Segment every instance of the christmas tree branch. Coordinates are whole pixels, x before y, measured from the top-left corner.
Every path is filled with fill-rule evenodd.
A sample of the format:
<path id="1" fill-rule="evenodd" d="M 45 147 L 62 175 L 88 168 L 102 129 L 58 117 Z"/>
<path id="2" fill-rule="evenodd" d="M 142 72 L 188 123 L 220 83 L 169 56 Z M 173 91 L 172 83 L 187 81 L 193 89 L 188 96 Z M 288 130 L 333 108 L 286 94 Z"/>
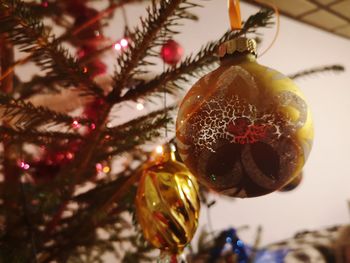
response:
<path id="1" fill-rule="evenodd" d="M 60 140 L 80 140 L 84 138 L 77 133 L 55 132 L 51 132 L 35 131 L 28 129 L 18 129 L 16 130 L 8 127 L 0 126 L 0 136 L 3 138 L 11 138 L 11 140 L 21 143 L 22 142 L 32 143 L 40 145 L 50 144 L 56 142 Z"/>
<path id="2" fill-rule="evenodd" d="M 227 40 L 239 37 L 248 33 L 255 33 L 258 27 L 266 27 L 270 25 L 273 12 L 270 10 L 263 10 L 251 16 L 245 23 L 242 30 L 238 32 L 227 31 L 221 38 L 216 41 L 210 42 L 200 49 L 200 51 L 195 55 L 191 55 L 184 59 L 184 61 L 178 66 L 174 68 L 170 68 L 166 71 L 145 84 L 142 84 L 133 89 L 128 91 L 123 97 L 123 100 L 133 100 L 140 96 L 145 96 L 155 92 L 162 92 L 166 83 L 167 91 L 168 92 L 172 93 L 174 89 L 178 89 L 181 88 L 181 83 L 186 82 L 188 77 L 197 77 L 205 69 L 218 62 L 219 58 L 216 54 L 218 47 Z"/>
<path id="3" fill-rule="evenodd" d="M 49 70 L 47 76 L 59 76 L 62 84 L 65 85 L 71 84 L 84 88 L 84 94 L 99 96 L 103 96 L 103 90 L 95 83 L 91 79 L 89 75 L 72 56 L 70 56 L 68 51 L 59 45 L 57 39 L 46 30 L 44 25 L 20 0 L 3 0 L 0 5 L 0 12 L 4 14 L 0 19 L 0 33 L 5 32 L 9 32 L 9 37 L 14 44 L 19 46 L 21 51 L 31 53 L 31 59 L 36 63 L 44 70 Z"/>
<path id="4" fill-rule="evenodd" d="M 6 228 L 9 230 L 7 239 L 9 246 L 15 240 L 23 236 L 10 230 L 19 228 L 15 228 L 22 219 L 19 212 L 21 210 L 20 203 L 21 200 L 19 187 L 21 172 L 16 162 L 16 154 L 19 149 L 22 146 L 15 141 L 8 140 L 10 139 L 6 137 L 1 137 L 1 140 L 3 148 L 2 152 L 3 156 L 1 165 L 3 169 L 3 188 L 1 192 L 3 203 L 1 210 L 6 216 Z M 6 33 L 4 34 L 0 34 L 0 71 L 6 71 L 14 61 L 14 51 L 12 43 L 6 39 Z M 0 81 L 0 95 L 5 94 L 9 94 L 13 92 L 14 74 L 10 73 Z M 3 125 L 8 125 L 8 121 L 4 120 L 0 122 Z M 7 248 L 4 249 L 6 252 Z"/>
<path id="5" fill-rule="evenodd" d="M 135 172 L 128 177 L 118 178 L 118 184 L 114 184 L 115 188 L 111 189 L 105 193 L 104 197 L 100 195 L 98 197 L 98 206 L 93 205 L 83 212 L 77 213 L 74 217 L 69 219 L 70 223 L 68 225 L 65 219 L 60 223 L 71 226 L 56 233 L 57 237 L 54 239 L 61 242 L 55 244 L 56 248 L 50 247 L 49 251 L 50 254 L 48 258 L 41 262 L 50 262 L 50 260 L 60 257 L 59 253 L 63 250 L 69 254 L 78 246 L 86 246 L 85 242 L 91 237 L 95 239 L 97 227 L 105 227 L 116 224 L 119 221 L 115 217 L 125 210 L 125 203 L 122 201 L 126 195 L 130 194 L 130 187 L 135 184 L 139 176 L 139 172 Z M 114 206 L 116 200 L 118 200 L 118 205 Z M 112 217 L 115 220 L 111 220 Z"/>
<path id="6" fill-rule="evenodd" d="M 110 3 L 108 7 L 105 9 L 101 11 L 95 16 L 81 25 L 77 28 L 74 28 L 72 32 L 69 30 L 62 38 L 66 39 L 69 35 L 75 35 L 84 30 L 90 27 L 94 24 L 96 23 L 104 17 L 112 13 L 115 9 L 123 6 L 124 5 L 129 4 L 134 2 L 138 2 L 141 0 L 122 0 L 124 1 L 113 2 L 115 3 Z"/>
<path id="7" fill-rule="evenodd" d="M 22 182 L 20 182 L 21 196 L 21 200 L 23 208 L 22 207 L 24 221 L 26 225 L 28 233 L 28 243 L 31 245 L 29 245 L 31 248 L 31 255 L 32 261 L 33 263 L 37 263 L 36 256 L 37 251 L 36 246 L 37 240 L 36 242 L 35 234 L 35 230 L 33 225 L 29 216 L 29 211 L 27 202 L 26 192 Z"/>
<path id="8" fill-rule="evenodd" d="M 14 60 L 14 51 L 12 43 L 8 41 L 7 40 L 6 38 L 7 34 L 0 34 L 0 72 L 6 71 L 6 70 L 10 67 Z M 0 88 L 1 92 L 8 94 L 12 92 L 13 92 L 14 80 L 14 76 L 13 72 L 1 79 L 0 84 Z"/>
<path id="9" fill-rule="evenodd" d="M 143 144 L 157 138 L 160 134 L 159 130 L 165 126 L 168 123 L 172 121 L 171 117 L 164 115 L 164 110 L 160 110 L 151 113 L 151 114 L 137 118 L 129 122 L 107 130 L 102 132 L 101 138 L 104 138 L 97 147 L 90 159 L 90 162 L 79 172 L 83 175 L 85 170 L 92 165 L 95 168 L 94 164 L 104 160 L 108 159 L 124 152 L 130 151 Z M 86 181 L 90 181 L 93 174 L 86 174 L 78 178 L 75 184 L 80 184 Z M 69 173 L 68 167 L 66 171 L 61 174 Z M 175 107 L 169 107 L 169 111 Z"/>
<path id="10" fill-rule="evenodd" d="M 63 180 L 66 178 L 70 178 L 71 186 L 71 195 L 74 191 L 75 185 L 79 182 L 81 182 L 81 177 L 84 173 L 85 168 L 86 169 L 97 154 L 95 150 L 98 146 L 104 137 L 103 135 L 104 127 L 110 111 L 113 104 L 109 103 L 101 112 L 100 120 L 96 124 L 96 129 L 90 136 L 92 140 L 88 140 L 88 143 L 82 147 L 81 152 L 83 154 L 77 154 L 73 162 L 62 170 L 60 174 Z M 140 58 L 137 53 L 141 54 L 145 52 L 143 45 L 144 44 L 147 46 L 155 38 L 157 33 L 166 20 L 173 14 L 178 7 L 181 1 L 173 1 L 169 3 L 161 3 L 161 7 L 158 11 L 155 9 L 151 11 L 156 11 L 157 15 L 153 14 L 149 9 L 149 15 L 153 20 L 156 16 L 160 19 L 154 21 L 152 20 L 151 26 L 143 32 L 147 34 L 145 36 L 140 33 L 141 38 L 139 40 L 141 41 L 136 41 L 137 45 L 133 47 L 131 58 L 138 60 Z M 155 23 L 160 21 L 161 25 L 160 26 Z M 63 210 L 60 207 L 58 210 L 59 211 Z M 143 140 L 139 139 L 139 143 Z M 150 22 L 150 19 L 146 20 Z"/>
<path id="11" fill-rule="evenodd" d="M 115 156 L 115 155 L 124 153 L 132 150 L 136 147 L 146 143 L 146 142 L 150 142 L 161 135 L 162 134 L 158 131 L 160 127 L 155 128 L 157 129 L 148 132 L 144 135 L 140 136 L 135 136 L 130 140 L 122 140 L 120 141 L 121 145 L 120 146 L 112 147 L 108 151 L 103 153 L 98 156 L 98 160 L 102 160 L 111 157 Z M 159 126 L 164 126 L 163 124 Z"/>
<path id="12" fill-rule="evenodd" d="M 81 203 L 85 203 L 90 205 L 88 206 L 98 207 L 102 205 L 104 203 L 111 197 L 118 187 L 121 184 L 135 171 L 133 170 L 126 169 L 126 171 L 123 171 L 115 175 L 116 179 L 112 181 L 107 183 L 101 184 L 92 189 L 85 192 L 74 197 L 73 200 L 78 202 Z"/>
<path id="13" fill-rule="evenodd" d="M 193 17 L 188 14 L 187 9 L 198 5 L 190 2 L 189 0 L 175 0 L 171 1 L 161 1 L 158 5 L 154 0 L 151 7 L 147 9 L 148 17 L 144 19 L 141 19 L 141 26 L 134 29 L 133 33 L 130 34 L 131 42 L 128 49 L 121 55 L 117 61 L 118 68 L 117 68 L 115 76 L 115 83 L 113 91 L 108 96 L 110 101 L 116 102 L 120 100 L 120 94 L 123 89 L 127 88 L 129 81 L 138 73 L 145 73 L 139 68 L 153 64 L 150 62 L 145 60 L 145 57 L 158 55 L 158 53 L 153 49 L 161 45 L 172 35 L 177 33 L 171 29 L 171 27 L 177 25 L 177 21 L 181 19 L 193 19 Z"/>
<path id="14" fill-rule="evenodd" d="M 122 232 L 131 227 L 119 214 L 124 211 L 118 208 L 107 218 L 105 218 L 103 224 L 96 226 L 91 221 L 75 222 L 66 221 L 67 225 L 76 227 L 65 229 L 65 231 L 55 235 L 49 246 L 42 248 L 43 253 L 39 259 L 39 263 L 50 262 L 56 260 L 59 262 L 66 262 L 68 257 L 73 263 L 76 256 L 81 258 L 82 254 L 88 255 L 94 254 L 97 256 L 94 249 L 101 249 L 101 246 L 106 246 L 108 243 L 110 247 L 99 252 L 103 255 L 107 251 L 116 253 L 112 243 L 118 242 L 119 244 L 123 242 L 130 242 L 129 237 L 124 235 Z M 103 227 L 110 236 L 107 238 L 101 238 L 96 232 L 97 227 Z M 77 235 L 71 233 L 76 233 L 77 228 L 81 230 Z M 79 251 L 75 250 L 79 246 Z M 81 228 L 83 224 L 85 228 Z M 88 261 L 80 261 L 84 263 Z M 97 261 L 90 261 L 94 263 Z"/>
<path id="15" fill-rule="evenodd" d="M 346 69 L 341 65 L 332 65 L 328 66 L 318 67 L 310 69 L 295 73 L 296 74 L 289 75 L 290 78 L 294 80 L 296 79 L 305 77 L 320 73 L 329 72 L 342 72 Z"/>
<path id="16" fill-rule="evenodd" d="M 59 88 L 54 84 L 60 81 L 60 77 L 58 76 L 44 76 L 34 75 L 31 80 L 26 82 L 20 83 L 16 86 L 15 90 L 20 94 L 20 98 L 22 99 L 26 99 L 37 93 L 54 92 L 59 92 Z"/>
<path id="17" fill-rule="evenodd" d="M 139 61 L 146 55 L 150 45 L 154 45 L 160 29 L 165 26 L 170 26 L 176 19 L 175 17 L 183 18 L 187 15 L 183 11 L 189 7 L 196 6 L 195 4 L 191 4 L 185 0 L 175 0 L 173 1 L 165 1 L 160 3 L 159 6 L 153 3 L 152 8 L 148 9 L 148 18 L 142 21 L 143 28 L 138 31 L 136 30 L 134 34 L 132 44 L 127 52 L 123 53 L 125 58 L 120 60 L 121 69 L 116 76 L 116 81 L 118 89 L 122 89 L 126 87 L 127 82 L 132 74 L 133 69 L 139 65 Z M 117 96 L 112 96 L 115 91 L 119 92 L 115 89 L 109 95 L 111 101 L 101 112 L 100 120 L 96 124 L 96 130 L 91 135 L 92 140 L 87 145 L 83 146 L 82 152 L 83 154 L 77 156 L 70 166 L 65 169 L 62 172 L 63 177 L 74 175 L 75 182 L 79 182 L 84 170 L 92 160 L 95 154 L 95 150 L 103 138 L 103 130 L 111 109 Z M 73 193 L 74 183 L 72 183 L 72 191 Z"/>
<path id="18" fill-rule="evenodd" d="M 73 202 L 79 202 L 79 212 L 75 212 L 73 217 L 62 219 L 55 235 L 54 240 L 60 241 L 52 247 L 48 248 L 49 256 L 46 260 L 39 262 L 49 262 L 49 259 L 53 259 L 61 256 L 56 254 L 63 250 L 71 253 L 77 246 L 89 248 L 92 244 L 84 243 L 89 240 L 88 236 L 95 241 L 97 237 L 95 230 L 97 227 L 106 229 L 124 220 L 117 216 L 124 211 L 132 209 L 135 192 L 134 188 L 130 191 L 132 187 L 138 179 L 139 172 L 144 164 L 142 163 L 133 169 L 129 167 L 115 176 L 117 178 L 113 181 L 96 187 L 73 198 Z M 122 237 L 116 237 L 116 242 L 122 240 Z"/>
<path id="19" fill-rule="evenodd" d="M 75 119 L 67 115 L 60 113 L 55 112 L 43 107 L 36 107 L 30 103 L 22 100 L 16 100 L 6 95 L 0 94 L 0 107 L 3 111 L 1 115 L 2 119 L 7 121 L 11 126 L 16 127 L 20 129 L 29 128 L 33 128 L 42 125 L 48 125 L 52 126 L 61 125 L 68 126 L 70 129 L 74 120 L 78 121 L 81 125 L 90 125 L 91 121 L 84 119 Z"/>
<path id="20" fill-rule="evenodd" d="M 136 130 L 130 136 L 126 136 L 118 140 L 118 146 L 111 144 L 108 151 L 103 153 L 99 156 L 98 155 L 99 159 L 105 159 L 109 157 L 113 156 L 132 150 L 136 147 L 145 143 L 151 141 L 155 138 L 159 137 L 161 135 L 160 128 L 164 127 L 166 123 L 170 122 L 172 118 L 160 118 L 154 123 L 146 126 L 143 130 L 143 135 L 137 134 Z"/>
<path id="21" fill-rule="evenodd" d="M 105 133 L 107 135 L 117 138 L 128 136 L 128 135 L 136 133 L 141 133 L 147 130 L 152 125 L 159 125 L 161 124 L 156 124 L 161 120 L 167 119 L 167 116 L 164 116 L 165 112 L 170 112 L 176 109 L 176 106 L 171 106 L 164 109 L 157 110 L 140 117 L 134 119 L 130 121 L 112 128 L 107 129 Z"/>
<path id="22" fill-rule="evenodd" d="M 48 17 L 54 20 L 54 21 L 58 23 L 56 24 L 62 26 L 67 22 L 64 16 L 65 11 L 62 7 L 62 3 L 66 2 L 64 1 L 45 1 L 39 2 L 33 1 L 31 2 L 26 2 L 22 3 L 38 18 L 41 18 Z"/>
<path id="23" fill-rule="evenodd" d="M 92 160 L 96 154 L 96 150 L 100 143 L 103 139 L 103 133 L 105 126 L 107 120 L 112 107 L 111 103 L 106 105 L 104 105 L 100 112 L 100 117 L 96 124 L 96 129 L 88 136 L 86 142 L 88 144 L 82 145 L 81 150 L 75 157 L 71 163 L 63 168 L 58 175 L 59 181 L 64 184 L 67 184 L 65 191 L 61 195 L 62 202 L 57 208 L 49 222 L 47 223 L 46 232 L 49 234 L 54 230 L 56 226 L 60 221 L 62 217 L 63 212 L 66 210 L 68 203 L 72 198 L 77 187 L 82 180 L 82 177 L 91 166 Z"/>

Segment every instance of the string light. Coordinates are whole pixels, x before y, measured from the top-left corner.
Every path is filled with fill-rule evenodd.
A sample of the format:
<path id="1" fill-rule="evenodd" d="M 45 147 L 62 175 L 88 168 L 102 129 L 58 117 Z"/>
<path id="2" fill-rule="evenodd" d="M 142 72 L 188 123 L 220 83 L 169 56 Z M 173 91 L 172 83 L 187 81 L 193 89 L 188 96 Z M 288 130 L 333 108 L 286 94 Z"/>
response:
<path id="1" fill-rule="evenodd" d="M 27 170 L 31 167 L 30 166 L 29 164 L 24 162 L 25 161 L 20 161 L 19 164 L 20 168 L 22 168 L 23 170 Z"/>
<path id="2" fill-rule="evenodd" d="M 108 166 L 104 166 L 102 170 L 105 174 L 106 173 L 110 172 L 110 167 Z"/>
<path id="3" fill-rule="evenodd" d="M 97 171 L 98 172 L 102 171 L 103 167 L 101 163 L 97 163 L 95 166 Z"/>
<path id="4" fill-rule="evenodd" d="M 144 105 L 141 103 L 137 103 L 136 108 L 136 109 L 140 111 L 144 109 Z"/>
<path id="5" fill-rule="evenodd" d="M 120 43 L 116 43 L 114 46 L 114 49 L 118 51 L 119 51 L 123 48 L 122 47 Z"/>
<path id="6" fill-rule="evenodd" d="M 96 163 L 95 168 L 96 166 L 96 171 L 99 173 L 104 173 L 106 174 L 110 172 L 111 170 L 111 169 L 108 165 L 104 165 L 101 163 Z"/>
<path id="7" fill-rule="evenodd" d="M 162 154 L 163 152 L 163 146 L 159 145 L 160 146 L 157 146 L 155 150 L 157 152 L 155 153 Z"/>
<path id="8" fill-rule="evenodd" d="M 74 120 L 72 124 L 73 128 L 76 129 L 80 128 L 81 125 L 80 124 L 77 120 Z"/>
<path id="9" fill-rule="evenodd" d="M 70 152 L 68 152 L 66 153 L 66 157 L 68 160 L 72 160 L 74 158 L 74 154 Z"/>
<path id="10" fill-rule="evenodd" d="M 124 48 L 128 47 L 128 43 L 129 44 L 127 39 L 123 38 L 122 40 L 121 38 L 120 45 Z"/>
<path id="11" fill-rule="evenodd" d="M 126 38 L 122 38 L 121 40 L 114 44 L 114 49 L 118 51 L 122 51 L 120 50 L 125 49 L 128 47 L 129 43 L 127 39 Z"/>

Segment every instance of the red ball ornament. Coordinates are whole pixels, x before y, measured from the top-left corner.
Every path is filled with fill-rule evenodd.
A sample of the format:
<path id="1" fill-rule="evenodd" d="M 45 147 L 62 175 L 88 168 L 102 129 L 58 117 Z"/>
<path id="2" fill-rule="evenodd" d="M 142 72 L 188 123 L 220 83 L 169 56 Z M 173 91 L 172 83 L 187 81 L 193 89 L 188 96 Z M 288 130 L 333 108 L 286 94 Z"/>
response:
<path id="1" fill-rule="evenodd" d="M 183 55 L 184 51 L 181 45 L 177 42 L 173 40 L 168 40 L 162 47 L 161 52 L 161 56 L 164 62 L 170 65 L 176 65 L 181 59 Z"/>

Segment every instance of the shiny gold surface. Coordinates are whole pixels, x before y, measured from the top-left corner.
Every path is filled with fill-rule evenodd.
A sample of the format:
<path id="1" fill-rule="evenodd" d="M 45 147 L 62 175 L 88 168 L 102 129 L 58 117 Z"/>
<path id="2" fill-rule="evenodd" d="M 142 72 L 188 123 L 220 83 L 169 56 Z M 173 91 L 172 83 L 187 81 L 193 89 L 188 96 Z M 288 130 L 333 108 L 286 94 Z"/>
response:
<path id="1" fill-rule="evenodd" d="M 191 240 L 197 228 L 200 208 L 200 204 L 198 192 L 198 186 L 196 180 L 184 165 L 176 161 L 173 151 L 167 149 L 160 159 L 156 160 L 145 169 L 139 183 L 136 199 L 136 208 L 138 220 L 143 230 L 144 236 L 151 244 L 157 248 L 175 253 L 179 253 Z"/>

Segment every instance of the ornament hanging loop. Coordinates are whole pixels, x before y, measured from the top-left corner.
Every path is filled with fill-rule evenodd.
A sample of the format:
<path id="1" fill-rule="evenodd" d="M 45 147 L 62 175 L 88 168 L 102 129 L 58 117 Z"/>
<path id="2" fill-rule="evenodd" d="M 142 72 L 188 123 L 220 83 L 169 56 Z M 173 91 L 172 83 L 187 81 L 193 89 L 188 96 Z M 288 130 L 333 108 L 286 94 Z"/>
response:
<path id="1" fill-rule="evenodd" d="M 230 22 L 231 28 L 232 31 L 237 30 L 241 30 L 242 28 L 242 23 L 240 7 L 240 1 L 238 0 L 228 0 L 228 9 Z"/>
<path id="2" fill-rule="evenodd" d="M 275 3 L 269 3 L 265 1 L 257 0 L 254 1 L 256 2 L 266 6 L 270 8 L 275 11 L 274 12 L 276 17 L 276 29 L 274 37 L 272 41 L 268 47 L 258 56 L 261 57 L 267 53 L 272 47 L 275 43 L 278 37 L 280 28 L 280 14 L 278 9 Z"/>
<path id="3" fill-rule="evenodd" d="M 237 30 L 241 30 L 242 28 L 242 23 L 240 7 L 240 0 L 228 0 L 228 9 L 231 28 L 232 31 Z M 263 56 L 263 55 L 269 51 L 276 41 L 279 34 L 280 24 L 280 16 L 279 11 L 275 3 L 269 3 L 263 0 L 253 0 L 256 2 L 262 5 L 268 6 L 269 8 L 273 9 L 276 16 L 276 32 L 274 38 L 269 46 L 262 52 L 261 53 L 259 57 Z"/>

